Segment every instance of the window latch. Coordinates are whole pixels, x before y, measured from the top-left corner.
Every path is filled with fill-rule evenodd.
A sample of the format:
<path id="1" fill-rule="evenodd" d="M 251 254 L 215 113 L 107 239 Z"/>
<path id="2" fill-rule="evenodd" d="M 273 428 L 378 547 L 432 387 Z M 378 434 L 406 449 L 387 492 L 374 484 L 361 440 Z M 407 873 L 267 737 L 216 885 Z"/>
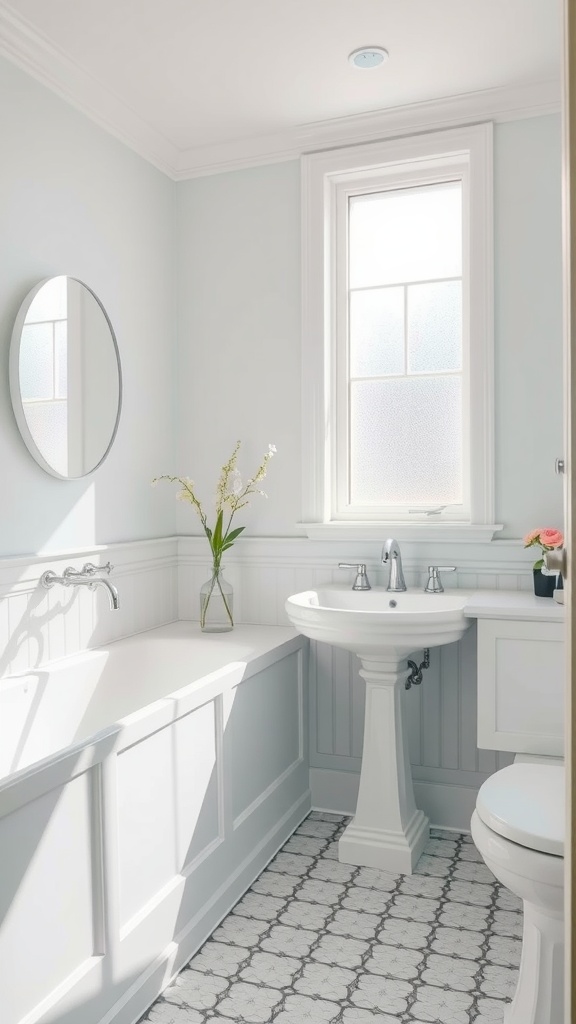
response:
<path id="1" fill-rule="evenodd" d="M 439 514 L 448 506 L 444 505 L 433 508 L 427 509 L 409 509 L 409 514 L 414 514 L 425 515 L 429 517 Z"/>

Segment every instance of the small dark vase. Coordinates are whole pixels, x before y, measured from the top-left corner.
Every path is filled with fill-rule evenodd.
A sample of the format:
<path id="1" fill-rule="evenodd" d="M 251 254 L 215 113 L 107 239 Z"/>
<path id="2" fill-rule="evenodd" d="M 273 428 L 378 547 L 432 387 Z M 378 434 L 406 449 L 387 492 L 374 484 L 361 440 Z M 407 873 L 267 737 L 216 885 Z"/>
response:
<path id="1" fill-rule="evenodd" d="M 534 592 L 536 596 L 552 598 L 557 585 L 557 575 L 555 574 L 549 576 L 542 574 L 541 570 L 533 569 L 534 588 Z"/>

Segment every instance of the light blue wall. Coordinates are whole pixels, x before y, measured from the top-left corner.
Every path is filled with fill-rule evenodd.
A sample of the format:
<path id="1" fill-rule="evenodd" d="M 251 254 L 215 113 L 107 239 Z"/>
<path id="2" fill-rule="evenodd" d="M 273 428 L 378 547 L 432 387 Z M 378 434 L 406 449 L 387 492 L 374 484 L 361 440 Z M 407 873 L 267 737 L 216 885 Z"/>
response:
<path id="1" fill-rule="evenodd" d="M 31 459 L 18 434 L 10 404 L 6 371 L 0 381 L 0 460 L 6 497 L 0 505 L 0 555 L 28 553 L 170 534 L 176 525 L 174 493 L 148 490 L 151 477 L 162 472 L 185 473 L 195 478 L 210 503 L 218 470 L 237 438 L 244 440 L 240 467 L 249 476 L 270 441 L 279 447 L 265 486 L 270 499 L 256 499 L 243 520 L 252 535 L 293 536 L 301 513 L 301 348 L 300 174 L 297 161 L 173 183 L 9 62 L 0 61 L 0 100 L 2 227 L 0 234 L 0 342 L 5 368 L 14 316 L 29 287 L 44 277 L 67 272 L 89 283 L 105 304 L 116 330 L 124 372 L 124 409 L 117 440 L 105 465 L 83 481 L 63 483 L 44 474 Z M 495 126 L 496 484 L 498 520 L 506 525 L 502 536 L 517 537 L 536 525 L 562 524 L 561 482 L 553 474 L 553 459 L 562 453 L 560 116 L 548 116 Z M 180 531 L 198 532 L 188 507 L 180 509 Z"/>
<path id="2" fill-rule="evenodd" d="M 559 116 L 548 116 L 497 126 L 495 134 L 495 374 L 496 396 L 496 488 L 498 521 L 505 524 L 507 536 L 519 536 L 538 526 L 562 526 L 562 480 L 554 475 L 554 459 L 564 452 L 563 427 L 561 172 L 561 136 Z"/>
<path id="3" fill-rule="evenodd" d="M 244 442 L 238 467 L 248 476 L 252 474 L 269 442 L 277 445 L 279 455 L 272 461 L 264 488 L 269 496 L 267 501 L 255 499 L 243 516 L 251 535 L 292 535 L 301 516 L 300 497 L 300 391 L 301 369 L 300 334 L 300 169 L 297 161 L 202 178 L 177 185 L 177 259 L 179 285 L 178 362 L 180 374 L 178 447 L 179 471 L 199 481 L 202 494 L 211 502 L 219 467 L 225 462 L 237 438 Z M 178 524 L 182 533 L 198 532 L 188 507 L 182 508 Z"/>
<path id="4" fill-rule="evenodd" d="M 179 270 L 180 470 L 203 482 L 208 496 L 213 478 L 236 436 L 246 439 L 246 448 L 255 453 L 268 441 L 275 441 L 280 453 L 270 469 L 269 502 L 250 510 L 249 533 L 282 536 L 297 535 L 296 522 L 301 518 L 300 429 L 300 203 L 298 162 L 288 162 L 179 183 L 177 197 L 177 258 Z M 498 536 L 516 538 L 537 525 L 562 525 L 562 486 L 553 469 L 554 458 L 562 454 L 561 216 L 560 117 L 552 115 L 495 126 L 495 259 L 496 519 L 506 527 Z M 187 508 L 180 519 L 181 532 L 194 532 Z"/>
<path id="5" fill-rule="evenodd" d="M 2 469 L 2 500 L 0 504 L 0 555 L 24 554 L 174 533 L 174 506 L 154 501 L 149 480 L 170 465 L 174 440 L 174 362 L 173 221 L 174 183 L 9 62 L 0 60 L 0 187 L 1 203 L 0 256 L 0 350 L 4 371 L 0 376 L 0 465 Z M 20 438 L 12 412 L 8 386 L 8 353 L 13 321 L 26 292 L 42 278 L 67 273 L 87 282 L 105 305 L 116 331 L 124 375 L 124 406 L 117 439 L 105 464 L 86 480 L 63 482 L 47 475 L 35 464 Z"/>

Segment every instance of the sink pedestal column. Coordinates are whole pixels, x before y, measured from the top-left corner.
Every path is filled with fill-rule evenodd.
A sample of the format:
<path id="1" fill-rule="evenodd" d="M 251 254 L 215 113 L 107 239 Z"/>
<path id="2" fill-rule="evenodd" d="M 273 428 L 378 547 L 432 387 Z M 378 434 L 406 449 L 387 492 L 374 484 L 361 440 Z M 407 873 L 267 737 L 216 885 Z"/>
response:
<path id="1" fill-rule="evenodd" d="M 422 811 L 416 808 L 402 712 L 402 695 L 408 672 L 405 659 L 390 651 L 383 655 L 359 655 L 362 665 L 360 673 L 366 681 L 366 701 L 363 751 L 359 792 L 356 813 L 339 842 L 339 858 L 342 862 L 382 869 L 396 873 L 411 873 L 429 838 L 429 823 Z"/>

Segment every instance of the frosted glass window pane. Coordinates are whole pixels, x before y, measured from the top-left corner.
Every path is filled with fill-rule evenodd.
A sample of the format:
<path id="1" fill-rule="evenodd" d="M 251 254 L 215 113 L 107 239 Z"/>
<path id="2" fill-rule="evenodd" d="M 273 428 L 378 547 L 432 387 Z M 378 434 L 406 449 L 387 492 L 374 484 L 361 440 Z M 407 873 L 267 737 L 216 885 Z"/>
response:
<path id="1" fill-rule="evenodd" d="M 60 399 L 67 399 L 67 393 L 68 360 L 67 355 L 67 321 L 62 321 L 54 325 L 55 335 L 56 367 L 56 397 Z"/>
<path id="2" fill-rule="evenodd" d="M 51 402 L 45 403 L 26 405 L 24 409 L 26 419 L 36 445 L 45 459 L 55 470 L 63 475 L 68 473 L 67 418 L 67 402 Z"/>
<path id="3" fill-rule="evenodd" d="M 26 318 L 27 323 L 35 323 L 66 319 L 67 315 L 67 279 L 64 275 L 49 280 L 41 288 L 30 305 Z"/>
<path id="4" fill-rule="evenodd" d="M 408 287 L 408 372 L 438 372 L 461 369 L 462 359 L 462 287 L 460 281 L 447 281 L 430 284 L 412 285 Z"/>
<path id="5" fill-rule="evenodd" d="M 461 183 L 454 182 L 445 184 L 394 190 L 349 198 L 349 278 L 351 288 L 374 286 L 462 276 L 462 212 Z"/>
<path id="6" fill-rule="evenodd" d="M 350 295 L 350 373 L 352 377 L 361 377 L 404 373 L 404 288 L 391 288 L 354 292 Z"/>
<path id="7" fill-rule="evenodd" d="M 40 400 L 47 400 L 53 398 L 53 328 L 51 324 L 40 324 L 38 325 L 26 325 L 22 328 L 19 365 L 20 388 L 23 401 Z"/>
<path id="8" fill-rule="evenodd" d="M 424 378 L 408 377 L 381 381 L 359 381 L 351 383 L 351 460 L 350 499 L 353 504 L 368 505 L 450 504 L 462 502 L 462 464 L 461 377 L 437 377 Z"/>

